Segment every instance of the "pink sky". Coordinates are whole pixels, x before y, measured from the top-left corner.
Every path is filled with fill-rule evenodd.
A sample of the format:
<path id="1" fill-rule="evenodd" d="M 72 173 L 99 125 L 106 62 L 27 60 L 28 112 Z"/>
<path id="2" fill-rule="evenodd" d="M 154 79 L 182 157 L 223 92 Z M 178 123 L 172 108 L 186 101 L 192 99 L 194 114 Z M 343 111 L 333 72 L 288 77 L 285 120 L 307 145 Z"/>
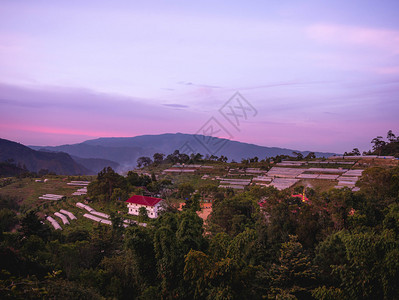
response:
<path id="1" fill-rule="evenodd" d="M 399 9 L 398 1 L 387 1 L 382 5 L 373 1 L 304 1 L 293 3 L 254 1 L 251 5 L 225 1 L 182 4 L 178 2 L 147 1 L 141 4 L 128 1 L 77 1 L 57 2 L 41 0 L 30 2 L 5 0 L 0 8 L 0 137 L 30 145 L 55 145 L 80 142 L 97 137 L 124 136 L 181 132 L 194 134 L 211 116 L 219 119 L 235 140 L 263 145 L 305 150 L 344 152 L 356 147 L 368 151 L 372 137 L 385 134 L 390 129 L 399 134 L 399 21 L 396 13 Z M 219 110 L 238 90 L 256 110 L 257 114 L 242 121 L 238 129 L 232 126 L 220 115 Z"/>

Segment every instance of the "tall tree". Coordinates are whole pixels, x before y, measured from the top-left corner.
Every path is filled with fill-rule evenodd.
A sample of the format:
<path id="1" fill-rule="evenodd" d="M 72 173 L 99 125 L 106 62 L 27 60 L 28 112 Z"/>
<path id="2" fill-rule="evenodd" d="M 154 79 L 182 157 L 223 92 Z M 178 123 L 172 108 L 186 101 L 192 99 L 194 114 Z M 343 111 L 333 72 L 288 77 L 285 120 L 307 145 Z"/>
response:
<path id="1" fill-rule="evenodd" d="M 158 164 L 162 163 L 163 160 L 165 156 L 165 154 L 159 153 L 155 153 L 153 156 L 154 163 Z"/>
<path id="2" fill-rule="evenodd" d="M 287 242 L 282 244 L 279 261 L 279 264 L 273 267 L 273 288 L 272 293 L 276 295 L 286 294 L 287 295 L 293 295 L 299 299 L 303 299 L 310 298 L 312 288 L 315 286 L 316 278 L 317 274 L 309 256 L 305 253 L 301 244 L 297 240 L 297 236 L 290 236 L 290 240 Z"/>
<path id="3" fill-rule="evenodd" d="M 97 180 L 91 182 L 88 186 L 88 193 L 89 197 L 94 197 L 104 195 L 107 200 L 111 199 L 114 189 L 119 188 L 125 191 L 126 187 L 126 179 L 122 176 L 115 172 L 111 167 L 107 167 L 98 173 Z"/>
<path id="4" fill-rule="evenodd" d="M 144 167 L 148 166 L 153 162 L 150 157 L 148 157 L 142 156 L 137 159 L 137 164 L 138 168 Z"/>

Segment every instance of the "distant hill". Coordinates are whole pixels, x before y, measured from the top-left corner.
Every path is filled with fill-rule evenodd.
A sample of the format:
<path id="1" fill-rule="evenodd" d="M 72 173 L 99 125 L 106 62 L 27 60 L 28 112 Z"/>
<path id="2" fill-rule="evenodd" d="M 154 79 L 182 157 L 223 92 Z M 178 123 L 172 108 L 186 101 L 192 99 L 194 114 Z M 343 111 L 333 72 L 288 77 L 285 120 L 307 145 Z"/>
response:
<path id="1" fill-rule="evenodd" d="M 4 139 L 0 139 L 0 162 L 12 161 L 19 166 L 25 166 L 29 171 L 36 172 L 40 171 L 42 169 L 47 169 L 51 172 L 58 174 L 72 175 L 89 174 L 93 172 L 74 161 L 69 154 L 60 152 L 55 153 L 51 152 L 47 152 L 37 151 L 21 144 Z"/>
<path id="2" fill-rule="evenodd" d="M 78 163 L 88 169 L 94 174 L 96 174 L 100 172 L 104 167 L 108 167 L 109 166 L 115 170 L 117 170 L 118 169 L 120 165 L 116 162 L 110 160 L 97 158 L 81 158 L 76 156 L 72 156 L 73 159 Z"/>
<path id="3" fill-rule="evenodd" d="M 174 134 L 146 135 L 133 137 L 113 138 L 103 138 L 88 140 L 82 143 L 69 145 L 64 145 L 52 147 L 30 146 L 34 149 L 40 149 L 50 151 L 62 151 L 81 158 L 100 158 L 110 160 L 116 162 L 120 165 L 119 171 L 125 171 L 136 166 L 137 158 L 141 156 L 151 156 L 156 152 L 168 154 L 179 148 L 182 153 L 189 146 L 194 152 L 204 154 L 224 155 L 230 160 L 241 161 L 241 159 L 258 156 L 261 159 L 267 157 L 272 157 L 278 155 L 292 155 L 292 152 L 297 150 L 274 147 L 267 147 L 223 139 L 206 137 L 202 135 L 197 135 L 178 133 Z M 315 152 L 316 157 L 329 157 L 336 153 Z M 216 146 L 212 150 L 208 145 L 209 140 Z M 311 151 L 296 151 L 306 155 Z M 214 153 L 209 153 L 209 148 L 211 151 L 218 150 Z"/>

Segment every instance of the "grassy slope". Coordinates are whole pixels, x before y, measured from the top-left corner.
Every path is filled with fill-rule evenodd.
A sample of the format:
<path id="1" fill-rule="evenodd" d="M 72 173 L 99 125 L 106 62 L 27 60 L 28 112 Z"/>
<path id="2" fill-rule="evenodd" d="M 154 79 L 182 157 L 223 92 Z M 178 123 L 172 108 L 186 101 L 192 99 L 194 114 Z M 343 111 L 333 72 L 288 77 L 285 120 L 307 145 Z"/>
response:
<path id="1" fill-rule="evenodd" d="M 35 182 L 35 179 L 28 178 L 20 179 L 13 178 L 13 182 L 5 187 L 0 188 L 0 195 L 5 195 L 17 197 L 22 213 L 31 209 L 37 209 L 39 212 L 39 216 L 52 215 L 59 223 L 66 234 L 71 230 L 79 227 L 90 231 L 95 226 L 99 224 L 82 216 L 88 212 L 77 207 L 75 202 L 83 202 L 86 196 L 72 196 L 72 193 L 81 187 L 66 185 L 70 181 L 67 176 L 50 176 L 48 182 L 44 183 Z M 99 211 L 109 214 L 113 212 L 121 211 L 124 218 L 137 219 L 136 217 L 128 215 L 126 205 L 122 202 L 112 202 L 108 203 L 94 202 L 88 205 Z M 61 209 L 65 209 L 73 213 L 77 218 L 77 220 L 73 220 L 70 225 L 63 225 L 61 220 L 53 214 Z M 44 194 L 58 194 L 67 196 L 66 200 L 55 201 L 38 199 Z"/>

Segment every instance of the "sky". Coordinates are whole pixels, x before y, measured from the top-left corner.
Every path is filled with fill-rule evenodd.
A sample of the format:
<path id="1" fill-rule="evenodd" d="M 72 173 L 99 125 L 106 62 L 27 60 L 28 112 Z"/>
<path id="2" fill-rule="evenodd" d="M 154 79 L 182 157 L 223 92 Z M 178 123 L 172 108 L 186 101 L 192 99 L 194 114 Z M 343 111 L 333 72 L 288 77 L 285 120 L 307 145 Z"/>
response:
<path id="1" fill-rule="evenodd" d="M 55 145 L 77 143 L 100 137 L 127 137 L 148 134 L 175 133 L 205 133 L 264 146 L 343 153 L 357 147 L 362 151 L 371 149 L 370 140 L 379 135 L 385 136 L 388 129 L 399 135 L 399 4 L 398 0 L 370 1 L 332 1 L 173 1 L 54 1 L 2 0 L 0 7 L 0 137 L 30 145 Z"/>

